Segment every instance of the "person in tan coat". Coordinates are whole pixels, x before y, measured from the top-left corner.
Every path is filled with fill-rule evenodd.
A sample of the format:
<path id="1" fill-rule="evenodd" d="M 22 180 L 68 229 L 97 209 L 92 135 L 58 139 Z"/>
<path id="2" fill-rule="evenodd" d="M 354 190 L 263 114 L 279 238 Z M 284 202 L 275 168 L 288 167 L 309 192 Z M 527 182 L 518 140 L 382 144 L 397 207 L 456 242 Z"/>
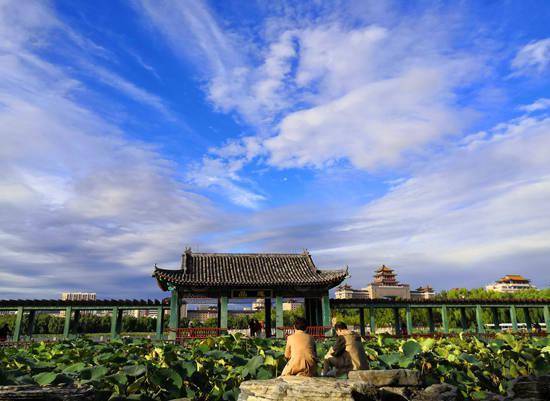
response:
<path id="1" fill-rule="evenodd" d="M 316 376 L 317 370 L 317 356 L 315 343 L 312 336 L 304 332 L 307 326 L 304 318 L 297 318 L 294 323 L 295 333 L 288 336 L 285 350 L 285 357 L 288 361 L 280 376 L 307 376 L 312 377 Z"/>
<path id="2" fill-rule="evenodd" d="M 361 337 L 357 334 L 348 330 L 347 325 L 343 321 L 335 324 L 335 331 L 338 336 L 336 340 L 335 344 L 325 357 L 323 365 L 323 376 L 329 376 L 334 375 L 339 376 L 347 373 L 352 370 L 365 370 L 369 368 L 368 359 L 361 341 Z"/>

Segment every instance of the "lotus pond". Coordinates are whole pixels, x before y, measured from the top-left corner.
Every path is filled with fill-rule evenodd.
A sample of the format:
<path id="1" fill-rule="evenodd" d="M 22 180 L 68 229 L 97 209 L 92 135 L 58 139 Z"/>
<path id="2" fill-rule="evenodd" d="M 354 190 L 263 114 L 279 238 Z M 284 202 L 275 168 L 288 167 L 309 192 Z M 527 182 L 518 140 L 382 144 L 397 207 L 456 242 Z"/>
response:
<path id="1" fill-rule="evenodd" d="M 25 349 L 0 348 L 0 385 L 17 384 L 54 385 L 60 383 L 88 384 L 96 388 L 98 400 L 166 400 L 183 397 L 200 400 L 237 400 L 239 382 L 249 379 L 267 379 L 277 376 L 284 366 L 284 342 L 277 340 L 251 339 L 239 336 L 226 336 L 186 342 L 185 346 L 144 340 L 124 340 L 107 343 L 96 343 L 83 338 L 51 344 L 36 343 Z M 498 334 L 496 338 L 486 339 L 471 337 L 400 339 L 379 336 L 366 341 L 364 345 L 370 360 L 370 369 L 413 368 L 420 370 L 427 384 L 444 382 L 458 386 L 463 399 L 485 399 L 485 392 L 504 393 L 510 381 L 519 376 L 531 374 L 539 375 L 550 373 L 550 338 L 518 337 L 508 334 Z M 332 342 L 328 340 L 317 344 L 319 356 L 324 356 Z"/>

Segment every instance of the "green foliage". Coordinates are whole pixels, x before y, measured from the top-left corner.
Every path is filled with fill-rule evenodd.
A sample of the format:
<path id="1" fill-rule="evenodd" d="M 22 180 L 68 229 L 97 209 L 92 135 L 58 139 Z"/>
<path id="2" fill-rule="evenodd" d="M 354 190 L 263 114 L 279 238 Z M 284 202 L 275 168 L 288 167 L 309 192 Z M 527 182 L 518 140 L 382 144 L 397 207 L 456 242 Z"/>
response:
<path id="1" fill-rule="evenodd" d="M 238 395 L 238 386 L 243 380 L 272 378 L 279 375 L 285 363 L 283 355 L 284 340 L 251 339 L 238 335 L 189 341 L 182 345 L 139 340 L 127 340 L 108 343 L 96 343 L 82 338 L 50 345 L 38 342 L 27 349 L 0 348 L 0 385 L 27 384 L 52 385 L 69 382 L 92 385 L 97 391 L 99 400 L 166 400 L 183 397 L 199 400 L 235 400 Z M 440 339 L 428 338 L 404 340 L 381 336 L 370 339 L 364 343 L 371 369 L 412 368 L 421 371 L 426 384 L 444 382 L 457 385 L 463 399 L 483 399 L 485 392 L 505 393 L 510 381 L 521 375 L 533 374 L 540 375 L 550 373 L 550 338 L 517 337 L 510 334 L 499 334 L 493 340 L 464 336 Z M 317 344 L 319 358 L 323 358 L 333 341 L 327 340 Z"/>

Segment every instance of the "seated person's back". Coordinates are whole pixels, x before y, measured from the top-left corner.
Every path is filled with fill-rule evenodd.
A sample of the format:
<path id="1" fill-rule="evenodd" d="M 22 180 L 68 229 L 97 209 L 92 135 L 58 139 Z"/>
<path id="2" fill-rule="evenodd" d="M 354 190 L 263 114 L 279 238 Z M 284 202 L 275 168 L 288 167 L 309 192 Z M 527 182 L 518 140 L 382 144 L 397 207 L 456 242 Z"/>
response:
<path id="1" fill-rule="evenodd" d="M 357 334 L 348 330 L 346 323 L 340 322 L 335 325 L 335 329 L 338 336 L 336 340 L 335 344 L 325 358 L 323 372 L 326 376 L 333 367 L 336 375 L 346 374 L 352 370 L 364 370 L 369 368 L 368 359 L 363 347 L 360 336 Z"/>
<path id="2" fill-rule="evenodd" d="M 295 328 L 295 333 L 289 336 L 288 335 L 285 351 L 285 357 L 288 361 L 281 375 L 286 376 L 290 375 L 309 376 L 311 377 L 316 375 L 316 369 L 317 357 L 315 343 L 312 336 L 311 336 L 305 332 L 306 326 L 306 321 L 302 318 L 297 318 L 294 326 Z"/>

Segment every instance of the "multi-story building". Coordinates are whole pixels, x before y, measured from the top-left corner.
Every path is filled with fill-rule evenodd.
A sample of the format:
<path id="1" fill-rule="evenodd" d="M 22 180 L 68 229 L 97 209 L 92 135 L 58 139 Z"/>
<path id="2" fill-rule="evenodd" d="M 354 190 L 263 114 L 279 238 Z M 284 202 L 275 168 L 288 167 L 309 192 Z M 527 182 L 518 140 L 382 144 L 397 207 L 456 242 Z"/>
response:
<path id="1" fill-rule="evenodd" d="M 494 291 L 504 293 L 511 293 L 523 290 L 532 289 L 537 288 L 529 282 L 531 281 L 518 274 L 508 274 L 498 280 L 492 284 L 487 285 L 485 288 L 488 291 Z"/>
<path id="2" fill-rule="evenodd" d="M 426 287 L 419 287 L 415 290 L 410 290 L 411 299 L 416 300 L 430 299 L 434 299 L 436 294 L 432 287 L 428 285 L 424 286 Z"/>
<path id="3" fill-rule="evenodd" d="M 366 290 L 362 290 L 354 289 L 349 285 L 345 284 L 347 285 L 342 285 L 336 288 L 335 295 L 335 299 L 362 299 L 369 298 L 369 294 Z"/>
<path id="4" fill-rule="evenodd" d="M 298 301 L 294 299 L 290 299 L 282 303 L 283 311 L 294 311 L 303 306 L 303 302 Z"/>
<path id="5" fill-rule="evenodd" d="M 370 299 L 382 298 L 395 299 L 399 298 L 402 299 L 411 299 L 409 284 L 400 284 L 396 278 L 397 274 L 393 272 L 395 271 L 384 264 L 375 271 L 374 281 L 367 286 L 364 290 L 366 290 Z"/>
<path id="6" fill-rule="evenodd" d="M 260 311 L 265 309 L 265 299 L 263 298 L 257 298 L 252 304 L 252 310 L 256 311 Z"/>
<path id="7" fill-rule="evenodd" d="M 97 297 L 96 293 L 86 292 L 63 292 L 61 295 L 61 300 L 67 301 L 95 301 Z"/>

